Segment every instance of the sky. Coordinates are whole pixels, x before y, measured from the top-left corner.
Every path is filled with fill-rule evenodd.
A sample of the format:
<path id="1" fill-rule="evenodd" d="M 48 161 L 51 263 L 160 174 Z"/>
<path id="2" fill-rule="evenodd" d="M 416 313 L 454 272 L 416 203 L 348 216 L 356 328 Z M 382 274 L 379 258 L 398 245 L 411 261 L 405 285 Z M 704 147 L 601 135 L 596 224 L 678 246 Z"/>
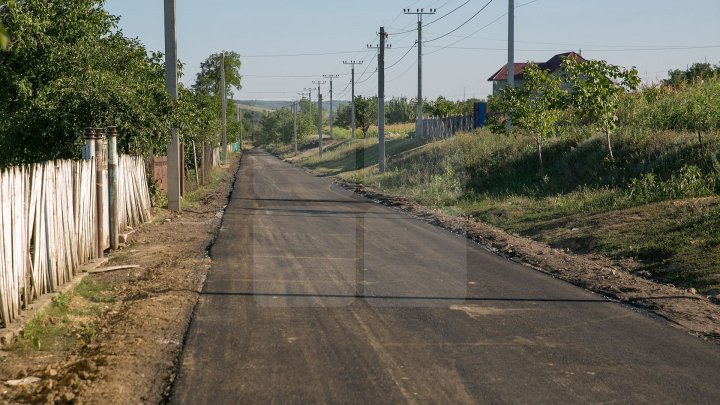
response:
<path id="1" fill-rule="evenodd" d="M 492 84 L 486 80 L 507 62 L 508 0 L 308 0 L 304 1 L 274 0 L 177 0 L 177 37 L 179 58 L 186 65 L 183 83 L 193 83 L 201 62 L 211 54 L 222 51 L 235 51 L 241 55 L 243 83 L 237 99 L 290 100 L 324 75 L 342 75 L 333 82 L 335 99 L 350 99 L 350 67 L 342 64 L 343 60 L 364 60 L 364 64 L 357 67 L 357 94 L 368 96 L 377 95 L 377 49 L 367 49 L 368 44 L 378 45 L 379 26 L 385 26 L 392 48 L 386 51 L 386 96 L 417 96 L 417 48 L 411 49 L 417 39 L 416 16 L 403 14 L 403 8 L 437 8 L 437 14 L 425 17 L 425 25 L 462 5 L 458 10 L 423 28 L 423 96 L 432 100 L 441 95 L 449 99 L 484 98 L 492 92 Z M 648 83 L 666 78 L 669 69 L 685 68 L 694 62 L 720 63 L 720 0 L 516 0 L 515 62 L 545 61 L 558 53 L 581 50 L 584 58 L 605 60 L 613 64 L 637 68 L 644 81 Z M 106 0 L 105 6 L 112 14 L 120 16 L 120 27 L 126 36 L 139 38 L 150 51 L 164 51 L 163 0 Z M 327 97 L 328 87 L 325 83 L 323 90 Z"/>

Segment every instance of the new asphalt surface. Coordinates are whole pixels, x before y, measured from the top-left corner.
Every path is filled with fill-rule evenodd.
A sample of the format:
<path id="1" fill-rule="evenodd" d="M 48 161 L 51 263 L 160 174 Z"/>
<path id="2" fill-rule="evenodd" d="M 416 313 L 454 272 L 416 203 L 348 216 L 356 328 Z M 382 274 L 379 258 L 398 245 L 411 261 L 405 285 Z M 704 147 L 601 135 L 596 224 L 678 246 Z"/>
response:
<path id="1" fill-rule="evenodd" d="M 351 403 L 368 404 L 391 403 L 720 403 L 720 347 L 702 341 L 646 313 L 616 303 L 497 256 L 466 239 L 332 185 L 329 179 L 314 177 L 258 149 L 243 155 L 238 181 L 212 254 L 214 260 L 188 335 L 170 403 Z"/>

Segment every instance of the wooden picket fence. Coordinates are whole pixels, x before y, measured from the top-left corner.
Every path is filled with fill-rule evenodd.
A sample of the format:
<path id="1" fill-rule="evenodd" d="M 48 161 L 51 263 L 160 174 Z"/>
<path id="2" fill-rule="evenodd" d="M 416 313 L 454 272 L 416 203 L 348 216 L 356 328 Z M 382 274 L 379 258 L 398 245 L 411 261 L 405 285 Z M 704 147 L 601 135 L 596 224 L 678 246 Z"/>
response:
<path id="1" fill-rule="evenodd" d="M 107 206 L 107 189 L 98 197 L 96 190 L 96 171 L 95 160 L 61 161 L 40 163 L 22 167 L 14 167 L 0 172 L 0 327 L 5 327 L 19 316 L 20 310 L 44 294 L 56 291 L 58 287 L 69 281 L 80 272 L 81 266 L 98 257 L 98 232 L 97 197 L 103 198 L 103 204 Z M 145 175 L 145 167 L 141 157 L 121 156 L 118 167 L 118 180 L 119 222 L 121 230 L 136 226 L 150 219 L 150 197 Z M 108 210 L 104 209 L 105 216 L 100 220 L 106 222 Z M 108 178 L 105 170 L 103 177 Z M 102 226 L 107 229 L 107 223 Z"/>
<path id="2" fill-rule="evenodd" d="M 148 190 L 144 160 L 140 157 L 134 156 L 120 155 L 118 165 L 118 201 L 119 229 L 122 230 L 136 227 L 150 220 L 151 198 Z"/>

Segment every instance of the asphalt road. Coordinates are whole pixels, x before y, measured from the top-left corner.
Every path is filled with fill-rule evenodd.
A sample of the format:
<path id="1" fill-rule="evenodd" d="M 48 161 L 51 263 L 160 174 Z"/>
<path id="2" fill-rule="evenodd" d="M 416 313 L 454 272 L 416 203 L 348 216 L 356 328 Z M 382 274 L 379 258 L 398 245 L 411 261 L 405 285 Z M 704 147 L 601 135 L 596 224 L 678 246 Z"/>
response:
<path id="1" fill-rule="evenodd" d="M 244 155 L 240 175 L 219 239 L 212 252 L 214 261 L 188 336 L 171 403 L 450 403 L 720 403 L 720 348 L 693 337 L 663 321 L 496 256 L 461 237 L 333 186 L 329 180 L 309 175 L 259 150 Z"/>

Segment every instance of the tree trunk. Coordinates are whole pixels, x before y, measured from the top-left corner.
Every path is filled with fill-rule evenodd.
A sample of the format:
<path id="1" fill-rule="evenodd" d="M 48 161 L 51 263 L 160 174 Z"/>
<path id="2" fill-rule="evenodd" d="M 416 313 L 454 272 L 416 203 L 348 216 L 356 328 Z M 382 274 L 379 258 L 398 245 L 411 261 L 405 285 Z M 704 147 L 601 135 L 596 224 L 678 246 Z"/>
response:
<path id="1" fill-rule="evenodd" d="M 704 146 L 702 138 L 702 133 L 701 131 L 697 131 L 698 138 L 700 149 L 700 153 L 701 157 L 704 156 Z"/>
<path id="2" fill-rule="evenodd" d="M 612 146 L 611 138 L 611 134 L 609 129 L 606 129 L 605 131 L 607 142 L 609 157 L 611 161 L 614 161 L 614 156 Z"/>
<path id="3" fill-rule="evenodd" d="M 540 174 L 544 176 L 544 165 L 542 151 L 542 138 L 538 136 L 537 138 L 536 136 L 536 142 L 537 148 L 540 167 Z"/>

